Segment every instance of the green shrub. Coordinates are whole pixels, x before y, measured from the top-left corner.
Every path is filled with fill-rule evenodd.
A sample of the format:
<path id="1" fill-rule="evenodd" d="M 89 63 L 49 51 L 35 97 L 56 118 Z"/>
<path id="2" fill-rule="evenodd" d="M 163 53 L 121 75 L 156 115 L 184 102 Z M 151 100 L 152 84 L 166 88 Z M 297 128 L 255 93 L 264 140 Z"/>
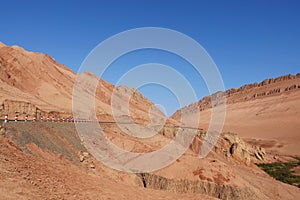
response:
<path id="1" fill-rule="evenodd" d="M 271 176 L 278 180 L 295 186 L 300 188 L 300 176 L 294 175 L 291 170 L 293 168 L 300 165 L 300 158 L 296 158 L 297 160 L 298 161 L 285 162 L 287 163 L 278 162 L 266 164 L 255 164 Z"/>

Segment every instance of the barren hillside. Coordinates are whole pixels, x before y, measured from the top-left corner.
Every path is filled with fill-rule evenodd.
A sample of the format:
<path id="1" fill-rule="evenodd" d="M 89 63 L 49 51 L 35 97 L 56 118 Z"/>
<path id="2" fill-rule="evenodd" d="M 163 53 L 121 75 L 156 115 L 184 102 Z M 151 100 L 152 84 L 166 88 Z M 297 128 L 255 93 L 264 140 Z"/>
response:
<path id="1" fill-rule="evenodd" d="M 72 117 L 72 107 L 73 89 L 75 81 L 77 77 L 82 77 L 96 81 L 96 91 L 94 94 L 89 92 L 89 87 L 82 86 L 81 96 L 95 99 L 96 114 L 99 120 L 106 121 L 114 121 L 112 115 L 112 111 L 110 106 L 112 93 L 116 94 L 116 110 L 119 111 L 115 117 L 122 117 L 124 112 L 121 105 L 126 105 L 128 99 L 124 98 L 129 96 L 130 110 L 129 114 L 132 119 L 139 123 L 147 123 L 151 120 L 148 115 L 149 109 L 156 115 L 164 118 L 164 115 L 155 107 L 153 103 L 144 97 L 139 91 L 123 86 L 117 87 L 101 79 L 93 74 L 88 72 L 80 75 L 78 75 L 65 66 L 57 62 L 47 54 L 31 52 L 27 51 L 20 47 L 16 46 L 7 46 L 0 42 L 0 115 L 8 114 L 12 120 L 17 113 L 22 120 L 28 114 L 30 119 L 34 116 L 47 115 L 58 117 Z M 83 99 L 82 106 L 87 107 L 87 103 Z"/>
<path id="2" fill-rule="evenodd" d="M 105 199 L 179 199 L 292 199 L 299 198 L 300 192 L 298 188 L 276 181 L 258 168 L 252 163 L 266 161 L 274 159 L 266 154 L 263 149 L 249 145 L 233 134 L 223 134 L 213 151 L 205 158 L 201 160 L 197 157 L 205 132 L 199 131 L 197 136 L 193 143 L 185 154 L 175 162 L 169 166 L 153 173 L 126 173 L 110 169 L 97 160 L 85 149 L 76 133 L 74 124 L 70 123 L 32 122 L 12 122 L 1 125 L 0 146 L 1 151 L 0 158 L 0 167 L 1 182 L 0 199 L 92 199 L 96 198 Z M 102 124 L 107 135 L 113 143 L 131 150 L 143 152 L 154 151 L 170 139 L 176 130 L 168 127 L 158 135 L 146 142 L 142 142 L 127 136 L 114 124 Z M 87 129 L 94 127 L 86 124 Z"/>
<path id="3" fill-rule="evenodd" d="M 11 120 L 17 113 L 21 119 L 28 114 L 30 119 L 35 116 L 75 117 L 72 112 L 72 98 L 77 95 L 81 97 L 77 109 L 85 114 L 87 120 L 92 112 L 96 112 L 98 122 L 90 123 L 62 123 L 47 121 L 11 121 L 5 123 L 0 119 L 0 199 L 173 199 L 300 199 L 300 188 L 277 181 L 258 168 L 254 163 L 267 163 L 293 158 L 280 155 L 275 157 L 269 150 L 297 154 L 299 147 L 298 124 L 299 110 L 299 75 L 290 75 L 226 91 L 227 99 L 227 115 L 224 129 L 238 133 L 223 132 L 214 145 L 211 140 L 211 133 L 206 131 L 211 109 L 210 97 L 205 98 L 199 102 L 183 108 L 189 115 L 190 120 L 194 119 L 194 110 L 200 109 L 200 127 L 179 126 L 180 111 L 176 112 L 165 124 L 155 124 L 156 126 L 147 126 L 152 119 L 149 113 L 154 111 L 154 119 L 165 117 L 152 103 L 136 90 L 125 86 L 116 87 L 89 72 L 77 75 L 65 66 L 58 63 L 48 55 L 30 52 L 16 46 L 10 47 L 0 43 L 0 115 L 8 114 Z M 145 154 L 157 151 L 172 143 L 179 132 L 194 136 L 181 157 L 177 158 L 168 166 L 149 172 L 134 171 L 127 173 L 112 169 L 98 160 L 95 152 L 110 153 L 105 144 L 109 142 L 126 151 Z M 98 82 L 95 95 L 89 81 L 81 83 L 77 94 L 72 92 L 77 77 Z M 116 117 L 124 122 L 123 127 L 116 123 L 111 110 L 112 97 L 115 93 Z M 212 145 L 212 151 L 204 158 L 198 158 L 204 144 Z M 86 106 L 89 98 L 95 99 L 95 109 L 90 112 L 79 110 Z M 127 134 L 134 131 L 144 136 L 153 130 L 159 133 L 147 138 L 139 138 Z M 184 140 L 174 141 L 178 148 L 182 148 Z M 148 166 L 154 162 L 150 159 L 140 164 Z M 142 126 L 137 126 L 127 121 L 131 119 Z M 163 158 L 173 158 L 172 151 Z M 78 133 L 78 128 L 82 128 L 86 135 Z M 100 125 L 101 131 L 95 128 L 95 124 Z M 238 136 L 247 137 L 247 142 Z M 107 140 L 101 142 L 103 135 Z M 140 157 L 136 155 L 131 161 Z M 109 155 L 108 160 L 115 158 Z M 124 106 L 128 101 L 129 107 Z M 127 108 L 130 112 L 126 113 Z"/>
<path id="4" fill-rule="evenodd" d="M 300 116 L 300 73 L 296 75 L 287 75 L 276 78 L 267 79 L 260 83 L 248 84 L 236 89 L 230 89 L 225 92 L 227 104 L 226 107 L 226 119 L 224 125 L 223 131 L 230 131 L 235 133 L 251 142 L 262 145 L 271 150 L 284 154 L 299 155 L 300 149 L 300 132 L 300 124 L 299 120 Z M 211 117 L 211 95 L 199 101 L 177 111 L 171 118 L 180 121 L 181 110 L 187 112 L 192 121 L 196 110 L 200 110 L 200 128 L 206 129 L 209 125 Z"/>

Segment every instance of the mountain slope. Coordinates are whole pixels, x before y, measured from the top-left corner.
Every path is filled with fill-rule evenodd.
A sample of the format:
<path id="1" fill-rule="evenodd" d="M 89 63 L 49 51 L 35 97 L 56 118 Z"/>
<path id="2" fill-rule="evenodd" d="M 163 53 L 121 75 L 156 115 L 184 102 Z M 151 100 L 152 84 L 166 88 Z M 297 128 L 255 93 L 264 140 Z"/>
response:
<path id="1" fill-rule="evenodd" d="M 116 117 L 127 122 L 129 118 L 146 126 L 150 120 L 149 111 L 155 111 L 154 104 L 141 95 L 137 90 L 122 86 L 116 87 L 100 79 L 92 73 L 76 74 L 44 54 L 28 52 L 19 47 L 8 47 L 0 43 L 0 99 L 3 103 L 0 109 L 1 114 L 8 114 L 13 117 L 16 112 L 21 116 L 28 115 L 54 115 L 58 117 L 73 115 L 71 108 L 73 95 L 81 97 L 76 108 L 88 118 L 94 113 L 92 106 L 87 103 L 89 98 L 95 99 L 95 113 L 99 119 L 102 132 L 98 132 L 93 123 L 55 123 L 42 121 L 32 122 L 0 123 L 0 167 L 1 185 L 0 198 L 7 199 L 95 199 L 99 198 L 128 199 L 248 199 L 298 199 L 300 195 L 300 190 L 293 186 L 276 181 L 253 164 L 256 163 L 277 161 L 279 159 L 265 153 L 263 148 L 246 143 L 235 134 L 227 133 L 221 134 L 216 144 L 205 158 L 201 159 L 197 156 L 203 144 L 211 142 L 209 134 L 205 131 L 187 127 L 178 127 L 176 122 L 178 113 L 154 136 L 142 139 L 128 135 L 128 129 L 144 134 L 153 127 L 138 126 L 131 129 L 132 123 L 125 123 L 124 129 L 120 128 L 119 124 L 106 122 L 113 122 L 111 103 L 116 103 Z M 173 163 L 157 171 L 146 173 L 126 173 L 111 169 L 99 161 L 93 151 L 110 153 L 105 144 L 110 142 L 122 149 L 132 152 L 147 153 L 161 149 L 172 141 L 179 131 L 187 134 L 196 133 L 195 137 L 182 156 L 175 159 Z M 204 99 L 206 107 L 196 107 L 200 104 L 194 104 L 186 108 L 192 118 L 194 108 L 201 109 L 201 114 L 209 113 L 209 97 Z M 227 107 L 241 105 L 244 93 L 237 92 L 229 94 L 235 96 Z M 249 103 L 255 101 L 266 101 L 270 98 L 280 96 L 274 93 L 267 98 L 260 98 L 244 101 Z M 73 94 L 73 86 L 78 77 L 82 78 L 77 93 Z M 149 165 L 156 161 L 150 159 L 142 161 L 141 165 Z M 91 83 L 98 83 L 95 97 Z M 78 134 L 78 127 L 84 128 L 86 134 Z M 164 117 L 157 109 L 153 117 Z M 178 148 L 186 141 L 182 140 L 175 141 Z M 118 161 L 123 164 L 124 154 L 120 154 L 122 158 Z M 174 157 L 171 152 L 167 154 L 169 159 Z M 103 134 L 107 140 L 101 141 Z M 112 96 L 115 91 L 115 98 L 113 102 Z M 115 155 L 109 154 L 109 160 Z M 245 92 L 251 97 L 251 92 Z M 136 156 L 130 162 L 140 157 Z M 125 106 L 129 102 L 129 109 Z M 297 95 L 294 100 L 298 100 Z M 104 154 L 102 158 L 108 155 Z"/>
<path id="2" fill-rule="evenodd" d="M 300 149 L 300 132 L 300 124 L 299 120 L 300 116 L 300 72 L 296 75 L 287 75 L 276 78 L 267 79 L 260 83 L 248 84 L 241 87 L 228 90 L 225 92 L 227 100 L 226 111 L 226 117 L 223 131 L 230 131 L 235 133 L 251 142 L 262 145 L 271 150 L 284 154 L 299 155 Z M 180 121 L 181 112 L 184 111 L 188 113 L 191 121 L 197 110 L 200 110 L 200 128 L 207 129 L 209 125 L 211 117 L 211 97 L 209 96 L 199 101 L 179 110 L 171 116 L 172 119 Z"/>
<path id="3" fill-rule="evenodd" d="M 26 114 L 33 118 L 33 115 L 54 115 L 58 117 L 72 117 L 72 107 L 73 89 L 76 78 L 84 76 L 87 79 L 95 79 L 97 84 L 96 94 L 89 94 L 88 88 L 83 88 L 80 95 L 95 99 L 95 103 L 96 113 L 99 120 L 108 120 L 113 121 L 112 112 L 110 107 L 112 94 L 116 92 L 116 101 L 120 107 L 115 109 L 120 110 L 122 106 L 126 104 L 126 100 L 130 102 L 130 111 L 128 115 L 135 121 L 142 123 L 147 123 L 150 121 L 148 113 L 150 109 L 157 115 L 164 118 L 164 115 L 156 108 L 152 102 L 147 99 L 138 91 L 122 86 L 116 87 L 91 73 L 86 73 L 78 75 L 65 66 L 56 62 L 53 58 L 46 54 L 29 52 L 20 47 L 16 46 L 9 47 L 1 43 L 0 46 L 0 106 L 2 103 L 2 108 L 0 107 L 0 115 L 9 114 L 10 119 L 14 117 L 17 112 L 22 119 Z M 130 100 L 119 98 L 126 96 L 130 96 Z M 85 102 L 82 102 L 83 106 L 87 106 Z"/>
<path id="4" fill-rule="evenodd" d="M 126 173 L 111 169 L 95 159 L 92 154 L 88 153 L 76 132 L 76 126 L 72 123 L 55 123 L 47 122 L 21 123 L 5 123 L 0 126 L 0 174 L 2 178 L 0 182 L 1 187 L 0 199 L 25 199 L 32 198 L 45 199 L 49 198 L 60 199 L 93 199 L 98 198 L 129 199 L 215 199 L 296 199 L 300 197 L 300 192 L 299 188 L 277 181 L 270 177 L 253 164 L 253 162 L 260 162 L 274 159 L 264 153 L 263 149 L 245 143 L 235 135 L 228 133 L 221 135 L 217 144 L 207 157 L 200 159 L 197 155 L 206 132 L 199 131 L 193 143 L 187 151 L 171 165 L 151 173 Z M 132 151 L 144 153 L 158 149 L 168 141 L 167 135 L 159 134 L 147 141 L 141 141 L 119 130 L 116 124 L 110 123 L 101 124 L 110 141 L 122 148 Z M 92 132 L 94 128 L 92 124 L 88 123 L 83 126 Z M 175 133 L 176 129 L 165 128 L 164 132 Z M 100 142 L 95 148 L 101 148 Z"/>

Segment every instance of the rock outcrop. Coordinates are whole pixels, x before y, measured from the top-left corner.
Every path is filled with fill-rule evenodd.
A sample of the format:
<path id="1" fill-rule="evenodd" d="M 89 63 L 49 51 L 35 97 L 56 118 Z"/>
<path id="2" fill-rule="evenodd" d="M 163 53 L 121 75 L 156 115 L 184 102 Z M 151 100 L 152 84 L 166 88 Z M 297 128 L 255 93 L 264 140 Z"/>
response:
<path id="1" fill-rule="evenodd" d="M 238 160 L 248 165 L 252 162 L 261 161 L 265 159 L 266 154 L 265 150 L 261 147 L 251 145 L 247 143 L 237 136 L 237 134 L 229 133 L 224 133 L 222 138 L 221 141 L 218 146 L 223 149 L 227 156 L 231 156 L 237 160 Z"/>
<path id="2" fill-rule="evenodd" d="M 69 118 L 69 119 L 73 118 L 72 113 L 63 112 L 55 111 L 49 111 L 47 112 L 34 105 L 29 102 L 20 101 L 12 100 L 4 100 L 4 101 L 0 107 L 0 116 L 8 115 L 8 119 L 12 120 L 17 114 L 19 118 L 19 120 L 24 120 L 26 115 L 30 121 L 33 117 L 35 117 L 39 120 L 42 115 L 46 120 L 46 117 L 51 116 L 56 118 L 54 119 L 61 118 L 59 119 L 65 118 L 65 119 Z"/>
<path id="3" fill-rule="evenodd" d="M 136 183 L 141 187 L 159 190 L 165 190 L 176 193 L 197 193 L 204 194 L 215 197 L 219 199 L 230 199 L 234 200 L 247 199 L 251 200 L 258 199 L 254 192 L 247 188 L 238 188 L 232 185 L 224 184 L 226 185 L 219 185 L 213 182 L 205 181 L 193 181 L 185 179 L 186 180 L 179 180 L 169 179 L 153 174 L 145 173 L 137 174 Z"/>
<path id="4" fill-rule="evenodd" d="M 222 155 L 229 158 L 230 157 L 244 164 L 249 165 L 256 162 L 263 161 L 266 155 L 265 149 L 261 147 L 249 144 L 242 139 L 236 134 L 228 132 L 220 134 L 217 140 L 216 144 L 214 144 L 209 141 L 209 137 L 206 137 L 209 132 L 203 130 L 191 129 L 191 131 L 196 133 L 196 134 L 189 148 L 197 155 L 199 154 L 202 145 L 204 141 L 210 143 L 214 146 L 214 151 L 216 151 Z M 177 135 L 175 134 L 182 128 L 178 127 L 174 127 L 164 126 L 160 133 L 161 134 L 169 138 L 173 138 Z M 187 130 L 190 128 L 183 128 Z"/>
<path id="5" fill-rule="evenodd" d="M 203 111 L 218 105 L 212 105 L 212 99 L 210 98 L 215 98 L 216 101 L 221 93 L 226 95 L 226 104 L 230 104 L 248 101 L 267 96 L 271 96 L 281 94 L 281 93 L 300 89 L 300 73 L 296 74 L 298 75 L 293 75 L 289 74 L 275 78 L 267 79 L 259 83 L 247 84 L 239 88 L 234 88 L 227 90 L 223 93 L 224 92 L 218 92 L 209 96 L 204 97 L 204 98 L 197 102 L 193 103 L 188 106 L 182 108 L 174 113 L 171 118 L 176 119 L 180 119 L 180 112 L 184 112 L 188 113 L 197 110 Z"/>
<path id="6" fill-rule="evenodd" d="M 231 157 L 235 160 L 246 165 L 251 165 L 249 164 L 254 163 L 265 160 L 266 153 L 265 150 L 261 147 L 251 145 L 245 142 L 245 141 L 238 137 L 238 135 L 233 133 L 224 133 L 219 136 L 218 140 L 215 145 L 214 150 L 215 151 L 229 158 Z M 203 131 L 199 131 L 195 138 L 190 146 L 190 148 L 194 153 L 198 154 L 205 139 L 206 134 L 208 134 L 207 132 Z"/>

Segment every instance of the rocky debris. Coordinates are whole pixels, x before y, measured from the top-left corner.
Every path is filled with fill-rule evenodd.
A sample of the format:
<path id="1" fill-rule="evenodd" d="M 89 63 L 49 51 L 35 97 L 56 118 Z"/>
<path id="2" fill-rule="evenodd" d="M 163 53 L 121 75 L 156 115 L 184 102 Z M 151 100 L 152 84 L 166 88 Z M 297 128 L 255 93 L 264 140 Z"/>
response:
<path id="1" fill-rule="evenodd" d="M 231 200 L 240 199 L 258 199 L 254 192 L 250 190 L 250 189 L 246 187 L 238 188 L 232 185 L 228 184 L 219 185 L 213 182 L 200 180 L 194 181 L 185 179 L 181 180 L 170 179 L 160 176 L 153 174 L 146 173 L 137 174 L 136 181 L 137 185 L 141 186 L 141 187 L 159 190 L 165 190 L 170 191 L 176 193 L 197 193 L 204 194 L 215 197 L 221 199 L 233 199 Z"/>
<path id="2" fill-rule="evenodd" d="M 89 164 L 89 168 L 94 169 L 95 169 L 95 165 L 93 164 Z"/>
<path id="3" fill-rule="evenodd" d="M 79 154 L 79 160 L 82 164 L 83 162 L 85 166 L 90 169 L 95 169 L 96 167 L 94 163 L 94 158 L 91 156 L 90 155 L 88 152 L 84 152 L 82 150 Z"/>
<path id="4" fill-rule="evenodd" d="M 83 154 L 82 152 L 83 156 L 87 157 L 88 155 L 89 157 L 89 153 L 87 152 L 83 152 Z"/>
<path id="5" fill-rule="evenodd" d="M 86 160 L 86 159 L 89 155 L 89 153 L 87 152 L 80 152 L 79 155 L 79 161 L 82 162 Z"/>
<path id="6" fill-rule="evenodd" d="M 83 162 L 85 158 L 83 155 L 79 155 L 79 158 L 80 162 Z"/>

